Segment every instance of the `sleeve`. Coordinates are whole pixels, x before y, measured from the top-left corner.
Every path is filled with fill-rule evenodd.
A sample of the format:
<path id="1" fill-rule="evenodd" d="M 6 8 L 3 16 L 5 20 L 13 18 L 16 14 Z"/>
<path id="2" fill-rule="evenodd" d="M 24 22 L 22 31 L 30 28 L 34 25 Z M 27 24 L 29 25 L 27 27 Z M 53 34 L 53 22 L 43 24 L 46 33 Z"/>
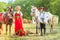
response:
<path id="1" fill-rule="evenodd" d="M 13 16 L 15 16 L 16 12 L 15 13 L 14 11 Z"/>
<path id="2" fill-rule="evenodd" d="M 21 16 L 23 16 L 23 14 L 24 13 L 20 12 Z"/>

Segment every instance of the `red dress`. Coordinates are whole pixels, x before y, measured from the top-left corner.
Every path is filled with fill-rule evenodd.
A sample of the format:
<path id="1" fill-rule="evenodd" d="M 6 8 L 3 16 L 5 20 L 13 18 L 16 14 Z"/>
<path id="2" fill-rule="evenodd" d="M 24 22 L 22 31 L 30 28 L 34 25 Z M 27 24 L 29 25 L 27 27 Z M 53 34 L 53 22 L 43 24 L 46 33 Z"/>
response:
<path id="1" fill-rule="evenodd" d="M 23 27 L 22 18 L 21 14 L 17 14 L 16 12 L 15 17 L 15 34 L 21 36 L 25 36 L 26 34 L 26 32 L 25 32 Z"/>

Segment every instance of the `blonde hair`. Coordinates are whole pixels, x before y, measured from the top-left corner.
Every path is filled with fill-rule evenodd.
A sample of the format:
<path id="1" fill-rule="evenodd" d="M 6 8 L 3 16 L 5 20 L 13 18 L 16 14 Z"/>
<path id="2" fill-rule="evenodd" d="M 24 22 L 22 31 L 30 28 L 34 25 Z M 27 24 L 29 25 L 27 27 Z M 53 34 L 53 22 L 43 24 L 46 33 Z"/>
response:
<path id="1" fill-rule="evenodd" d="M 21 10 L 21 6 L 16 6 L 15 11 L 16 9 Z"/>

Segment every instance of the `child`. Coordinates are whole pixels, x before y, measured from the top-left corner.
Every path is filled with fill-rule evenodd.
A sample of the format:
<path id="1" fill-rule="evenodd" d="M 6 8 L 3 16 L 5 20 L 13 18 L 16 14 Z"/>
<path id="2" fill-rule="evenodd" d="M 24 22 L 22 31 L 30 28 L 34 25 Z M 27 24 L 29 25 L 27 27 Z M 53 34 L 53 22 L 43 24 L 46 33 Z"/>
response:
<path id="1" fill-rule="evenodd" d="M 16 7 L 15 19 L 15 34 L 21 36 L 25 35 L 24 36 L 26 35 L 26 32 L 24 31 L 22 19 L 21 7 L 19 6 Z"/>

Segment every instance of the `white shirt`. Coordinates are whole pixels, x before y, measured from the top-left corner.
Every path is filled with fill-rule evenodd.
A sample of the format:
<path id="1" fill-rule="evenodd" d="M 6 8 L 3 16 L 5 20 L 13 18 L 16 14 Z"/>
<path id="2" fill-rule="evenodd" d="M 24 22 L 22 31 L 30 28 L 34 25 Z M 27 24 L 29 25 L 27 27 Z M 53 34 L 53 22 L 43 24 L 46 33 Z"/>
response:
<path id="1" fill-rule="evenodd" d="M 39 18 L 39 20 L 42 24 L 43 22 L 47 23 L 48 21 L 47 17 L 48 19 L 48 14 L 47 16 L 46 12 L 42 12 L 44 13 L 40 13 Z"/>

